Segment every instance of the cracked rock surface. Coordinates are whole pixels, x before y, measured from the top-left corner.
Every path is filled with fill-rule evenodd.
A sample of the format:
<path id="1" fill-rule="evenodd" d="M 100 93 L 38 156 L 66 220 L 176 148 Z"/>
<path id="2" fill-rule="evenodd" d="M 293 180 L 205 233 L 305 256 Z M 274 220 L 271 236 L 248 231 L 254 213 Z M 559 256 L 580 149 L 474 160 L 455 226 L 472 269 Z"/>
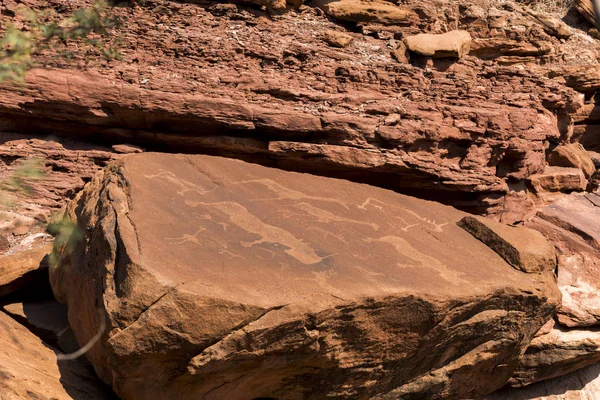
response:
<path id="1" fill-rule="evenodd" d="M 60 264 L 50 272 L 55 297 L 68 305 L 69 321 L 80 343 L 85 343 L 96 333 L 102 317 L 109 326 L 103 339 L 87 353 L 97 372 L 123 399 L 188 398 L 222 399 L 275 398 L 440 398 L 480 396 L 506 384 L 528 343 L 555 310 L 560 298 L 551 272 L 528 274 L 511 267 L 499 255 L 455 224 L 466 214 L 447 206 L 356 183 L 277 170 L 226 158 L 146 153 L 122 157 L 100 172 L 69 205 L 66 214 L 76 222 L 84 237 L 78 247 L 55 245 Z"/>

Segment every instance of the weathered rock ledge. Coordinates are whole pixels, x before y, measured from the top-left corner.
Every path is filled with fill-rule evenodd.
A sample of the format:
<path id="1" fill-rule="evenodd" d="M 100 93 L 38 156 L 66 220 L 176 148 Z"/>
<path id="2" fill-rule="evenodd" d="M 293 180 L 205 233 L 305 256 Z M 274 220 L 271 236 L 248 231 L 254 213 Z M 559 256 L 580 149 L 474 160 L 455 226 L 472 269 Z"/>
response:
<path id="1" fill-rule="evenodd" d="M 424 198 L 433 199 L 473 212 L 497 215 L 511 222 L 523 220 L 535 204 L 519 189 L 528 185 L 527 178 L 545 170 L 546 151 L 555 146 L 573 140 L 573 114 L 581 107 L 583 97 L 568 86 L 589 92 L 591 87 L 581 79 L 562 79 L 563 64 L 577 64 L 581 69 L 567 73 L 568 78 L 592 67 L 595 57 L 583 52 L 574 56 L 570 52 L 579 35 L 566 36 L 564 23 L 529 11 L 512 2 L 441 1 L 434 4 L 411 0 L 396 6 L 385 2 L 329 1 L 323 9 L 342 21 L 347 15 L 367 17 L 353 21 L 354 32 L 332 21 L 311 6 L 269 19 L 266 13 L 252 6 L 206 2 L 201 4 L 148 1 L 143 5 L 117 9 L 125 28 L 117 32 L 123 38 L 123 62 L 91 62 L 73 46 L 73 60 L 59 60 L 43 53 L 40 60 L 64 69 L 34 70 L 26 87 L 0 86 L 0 130 L 68 135 L 101 141 L 132 142 L 157 150 L 212 153 L 294 170 L 364 182 Z M 435 34 L 463 29 L 472 36 L 471 53 L 459 61 L 447 58 L 399 63 L 394 57 L 401 38 L 422 33 Z M 333 32 L 351 37 L 351 45 L 333 48 L 326 39 Z M 390 6 L 404 15 L 405 23 L 385 24 Z M 42 9 L 48 6 L 29 0 L 25 4 Z M 275 4 L 257 2 L 270 8 Z M 161 28 L 167 19 L 169 28 Z"/>

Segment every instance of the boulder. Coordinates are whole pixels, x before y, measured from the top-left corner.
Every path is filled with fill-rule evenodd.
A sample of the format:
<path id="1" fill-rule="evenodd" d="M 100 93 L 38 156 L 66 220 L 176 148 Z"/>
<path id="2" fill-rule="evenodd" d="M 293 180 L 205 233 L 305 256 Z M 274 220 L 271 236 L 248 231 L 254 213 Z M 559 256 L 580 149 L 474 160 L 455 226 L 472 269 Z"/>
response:
<path id="1" fill-rule="evenodd" d="M 404 41 L 409 51 L 425 56 L 436 57 L 445 57 L 462 58 L 470 52 L 471 36 L 469 32 L 462 30 L 456 30 L 441 34 L 420 34 L 404 38 Z"/>
<path id="2" fill-rule="evenodd" d="M 31 249 L 26 249 L 15 253 L 0 255 L 0 296 L 6 295 L 24 287 L 37 280 L 44 279 L 47 281 L 47 264 L 43 262 L 46 257 L 52 250 L 52 244 L 48 243 Z"/>
<path id="3" fill-rule="evenodd" d="M 127 144 L 116 144 L 111 147 L 113 152 L 120 154 L 125 154 L 142 153 L 144 150 L 140 147 Z"/>
<path id="4" fill-rule="evenodd" d="M 56 298 L 68 305 L 69 321 L 80 343 L 85 343 L 96 334 L 103 318 L 108 326 L 104 337 L 86 354 L 98 373 L 123 399 L 156 398 L 250 399 L 255 398 L 425 398 L 476 397 L 506 384 L 528 342 L 553 313 L 559 299 L 552 273 L 527 274 L 512 267 L 491 249 L 455 224 L 466 215 L 450 207 L 351 182 L 284 171 L 217 157 L 145 153 L 125 157 L 101 171 L 67 207 L 66 218 L 76 221 L 85 238 L 75 246 L 57 239 L 55 249 L 59 263 L 51 269 L 51 281 Z"/>
<path id="5" fill-rule="evenodd" d="M 587 181 L 581 169 L 577 168 L 555 167 L 550 166 L 545 168 L 544 172 L 532 175 L 528 177 L 528 181 L 536 193 L 553 192 L 561 192 L 584 191 L 587 186 Z"/>
<path id="6" fill-rule="evenodd" d="M 571 329 L 556 326 L 549 332 L 534 338 L 521 359 L 521 363 L 510 380 L 511 386 L 525 386 L 535 382 L 550 379 L 570 373 L 590 365 L 600 362 L 600 332 L 591 330 Z"/>
<path id="7" fill-rule="evenodd" d="M 573 167 L 581 169 L 587 178 L 591 177 L 596 170 L 596 168 L 590 156 L 583 146 L 579 143 L 570 143 L 572 144 L 561 145 L 552 150 L 548 158 L 548 161 L 550 165 L 562 167 Z"/>
<path id="8" fill-rule="evenodd" d="M 558 311 L 557 317 L 560 324 L 569 327 L 577 327 L 598 325 L 600 320 L 600 228 L 597 222 L 600 218 L 600 196 L 590 193 L 583 195 L 571 195 L 539 210 L 535 218 L 526 225 L 543 233 L 556 247 L 558 254 L 558 285 L 562 294 L 562 304 Z"/>
<path id="9" fill-rule="evenodd" d="M 551 35 L 555 36 L 559 38 L 566 39 L 570 38 L 573 34 L 572 29 L 563 21 L 555 16 L 548 13 L 544 12 L 529 11 L 529 14 L 533 16 L 541 25 L 546 32 Z"/>
<path id="10" fill-rule="evenodd" d="M 17 235 L 21 235 L 27 233 L 31 227 L 35 224 L 35 220 L 33 218 L 21 215 L 13 212 L 7 211 L 0 211 L 0 232 L 11 233 Z"/>
<path id="11" fill-rule="evenodd" d="M 496 252 L 512 266 L 525 272 L 532 272 L 553 271 L 556 267 L 556 254 L 553 246 L 541 233 L 531 229 L 509 226 L 486 218 L 474 216 L 466 216 L 459 221 L 458 225 Z"/>
<path id="12" fill-rule="evenodd" d="M 329 30 L 324 33 L 322 37 L 325 42 L 334 47 L 340 48 L 344 48 L 351 44 L 354 39 L 351 35 L 346 33 Z"/>
<path id="13" fill-rule="evenodd" d="M 405 24 L 416 16 L 413 11 L 384 0 L 319 0 L 311 4 L 321 8 L 330 16 L 340 20 L 355 22 L 376 22 L 385 25 Z"/>
<path id="14" fill-rule="evenodd" d="M 97 378 L 92 371 L 77 361 L 57 360 L 57 351 L 3 312 L 0 312 L 0 399 L 46 399 L 69 400 L 117 400 L 116 396 L 101 382 Z"/>

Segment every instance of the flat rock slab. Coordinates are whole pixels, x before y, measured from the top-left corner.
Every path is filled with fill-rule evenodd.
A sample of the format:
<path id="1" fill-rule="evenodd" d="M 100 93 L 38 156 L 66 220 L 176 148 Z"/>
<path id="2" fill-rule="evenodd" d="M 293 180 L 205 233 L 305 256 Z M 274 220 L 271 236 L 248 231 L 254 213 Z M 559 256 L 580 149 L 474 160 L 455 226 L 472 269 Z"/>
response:
<path id="1" fill-rule="evenodd" d="M 584 241 L 596 249 L 600 250 L 600 225 L 596 222 L 600 220 L 600 196 L 592 193 L 581 195 L 573 195 L 554 203 L 539 210 L 537 215 L 541 218 L 580 237 Z"/>
<path id="2" fill-rule="evenodd" d="M 23 326 L 4 313 L 0 311 L 0 400 L 25 399 L 90 400 L 117 400 L 116 396 L 101 382 L 97 378 L 92 371 L 76 361 L 58 361 L 56 353 L 49 346 Z"/>
<path id="3" fill-rule="evenodd" d="M 441 34 L 422 34 L 406 37 L 404 42 L 410 51 L 424 56 L 437 57 L 445 57 L 462 58 L 469 53 L 471 41 L 471 36 L 469 32 L 462 30 L 456 30 Z"/>
<path id="4" fill-rule="evenodd" d="M 319 0 L 313 5 L 321 8 L 330 16 L 340 20 L 354 22 L 370 22 L 379 23 L 384 25 L 405 24 L 415 18 L 416 14 L 412 10 L 400 7 L 390 2 L 378 0 L 371 1 L 365 0 Z"/>
<path id="5" fill-rule="evenodd" d="M 278 170 L 224 158 L 146 153 L 124 157 L 98 174 L 67 208 L 66 217 L 76 221 L 85 239 L 76 246 L 54 247 L 60 263 L 50 271 L 55 296 L 69 307 L 69 322 L 81 344 L 94 337 L 103 318 L 108 325 L 107 334 L 87 355 L 98 373 L 123 399 L 166 398 L 242 399 L 268 397 L 292 399 L 351 398 L 364 399 L 379 395 L 437 398 L 477 396 L 500 387 L 508 380 L 528 342 L 552 314 L 559 300 L 552 273 L 528 274 L 514 269 L 492 250 L 455 224 L 466 214 L 449 207 L 362 184 Z"/>

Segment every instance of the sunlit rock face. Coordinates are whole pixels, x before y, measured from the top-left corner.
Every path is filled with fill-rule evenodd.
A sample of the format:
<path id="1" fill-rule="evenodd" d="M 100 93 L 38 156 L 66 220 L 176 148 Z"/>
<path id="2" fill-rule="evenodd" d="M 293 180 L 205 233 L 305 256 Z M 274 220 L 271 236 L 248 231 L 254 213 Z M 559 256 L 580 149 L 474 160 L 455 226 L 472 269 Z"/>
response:
<path id="1" fill-rule="evenodd" d="M 277 170 L 226 158 L 145 153 L 122 158 L 99 173 L 68 207 L 66 215 L 77 222 L 83 240 L 54 248 L 60 263 L 50 271 L 55 296 L 69 306 L 69 320 L 81 344 L 96 334 L 102 318 L 109 324 L 106 335 L 88 354 L 99 375 L 123 398 L 217 398 L 240 399 L 269 397 L 300 398 L 370 398 L 374 396 L 443 398 L 481 395 L 503 386 L 511 375 L 525 346 L 550 316 L 559 301 L 552 271 L 528 274 L 512 267 L 499 255 L 456 224 L 466 214 L 452 208 L 362 184 Z"/>

